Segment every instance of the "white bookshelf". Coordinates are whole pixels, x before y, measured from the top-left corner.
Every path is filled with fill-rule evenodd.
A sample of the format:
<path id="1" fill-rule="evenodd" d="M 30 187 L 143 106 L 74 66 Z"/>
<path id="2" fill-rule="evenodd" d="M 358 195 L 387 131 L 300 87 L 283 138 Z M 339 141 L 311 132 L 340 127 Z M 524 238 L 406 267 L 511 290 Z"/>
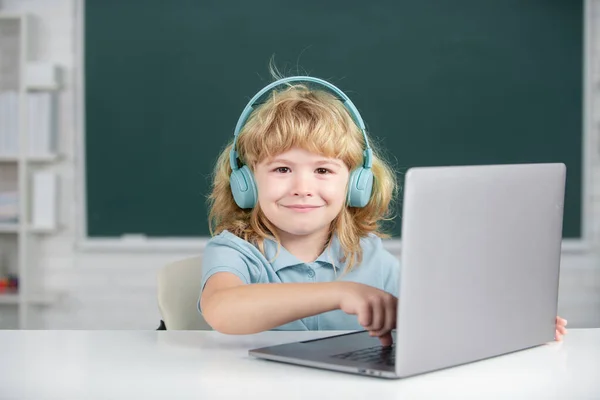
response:
<path id="1" fill-rule="evenodd" d="M 48 154 L 44 155 L 33 155 L 27 156 L 27 162 L 33 164 L 37 164 L 52 163 L 58 161 L 59 157 L 57 154 Z M 18 155 L 0 155 L 0 164 L 5 164 L 16 163 L 20 160 Z"/>
<path id="2" fill-rule="evenodd" d="M 50 134 L 58 136 L 58 132 L 53 132 L 52 123 L 45 123 L 52 120 L 52 111 L 47 104 L 56 104 L 55 94 L 60 90 L 60 84 L 31 82 L 31 65 L 36 61 L 31 59 L 31 31 L 32 18 L 25 14 L 0 14 L 0 96 L 0 125 L 0 192 L 11 192 L 19 200 L 1 211 L 15 210 L 16 216 L 13 222 L 6 220 L 4 214 L 0 215 L 0 229 L 0 239 L 3 245 L 3 252 L 12 254 L 1 258 L 0 272 L 9 273 L 18 276 L 18 289 L 0 289 L 0 312 L 17 312 L 18 328 L 29 329 L 29 317 L 32 307 L 47 306 L 55 303 L 61 294 L 43 290 L 35 278 L 36 262 L 34 247 L 41 236 L 54 233 L 57 228 L 56 223 L 38 226 L 34 216 L 46 200 L 53 205 L 56 214 L 56 199 L 41 199 L 35 190 L 34 177 L 47 170 L 59 159 L 57 144 L 49 145 Z M 49 99 L 46 104 L 42 104 L 33 98 Z M 39 136 L 42 131 L 48 140 L 39 146 L 40 142 L 45 136 Z M 7 205 L 0 202 L 0 208 Z M 55 185 L 54 194 L 58 191 Z"/>

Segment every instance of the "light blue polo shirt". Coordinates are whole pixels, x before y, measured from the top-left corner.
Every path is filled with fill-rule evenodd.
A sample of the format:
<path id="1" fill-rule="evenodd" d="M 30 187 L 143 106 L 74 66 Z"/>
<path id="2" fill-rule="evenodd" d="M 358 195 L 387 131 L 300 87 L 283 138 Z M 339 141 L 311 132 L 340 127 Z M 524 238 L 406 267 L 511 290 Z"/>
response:
<path id="1" fill-rule="evenodd" d="M 259 283 L 282 283 L 329 282 L 339 279 L 343 271 L 343 265 L 338 265 L 341 253 L 340 243 L 334 235 L 330 246 L 313 262 L 305 264 L 280 245 L 278 256 L 274 258 L 277 252 L 277 243 L 268 239 L 264 242 L 266 258 L 257 247 L 227 231 L 223 232 L 209 240 L 203 252 L 201 289 L 203 289 L 208 278 L 218 272 L 229 272 L 235 274 L 246 284 Z M 340 280 L 357 282 L 375 287 L 398 297 L 400 267 L 398 258 L 384 249 L 380 238 L 373 234 L 360 240 L 363 251 L 363 260 L 361 264 L 355 265 L 352 271 L 344 275 Z M 280 326 L 274 330 L 360 330 L 365 329 L 358 323 L 356 315 L 348 315 L 339 309 L 305 318 Z M 198 310 L 200 311 L 200 304 L 198 300 Z"/>

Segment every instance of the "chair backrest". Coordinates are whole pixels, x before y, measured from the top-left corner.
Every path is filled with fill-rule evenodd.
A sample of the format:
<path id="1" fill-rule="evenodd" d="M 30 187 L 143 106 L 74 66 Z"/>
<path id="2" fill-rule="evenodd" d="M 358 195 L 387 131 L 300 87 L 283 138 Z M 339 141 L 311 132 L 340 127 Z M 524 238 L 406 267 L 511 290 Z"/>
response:
<path id="1" fill-rule="evenodd" d="M 158 274 L 158 283 L 157 287 L 158 303 L 159 310 L 167 330 L 210 330 L 211 328 L 205 321 L 197 310 L 197 303 L 199 299 L 201 278 L 201 257 L 193 257 L 168 264 L 161 269 Z"/>

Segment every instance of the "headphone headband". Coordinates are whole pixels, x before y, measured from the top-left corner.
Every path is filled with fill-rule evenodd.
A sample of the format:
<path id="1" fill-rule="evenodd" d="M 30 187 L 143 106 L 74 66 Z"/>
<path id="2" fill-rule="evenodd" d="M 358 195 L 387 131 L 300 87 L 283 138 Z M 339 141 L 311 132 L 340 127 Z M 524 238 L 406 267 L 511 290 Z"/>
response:
<path id="1" fill-rule="evenodd" d="M 235 127 L 233 147 L 230 153 L 230 163 L 231 167 L 234 171 L 239 169 L 237 163 L 238 155 L 236 149 L 237 138 L 241 130 L 252 112 L 257 101 L 266 93 L 276 87 L 291 82 L 307 82 L 316 83 L 329 89 L 339 96 L 343 104 L 363 134 L 366 148 L 363 154 L 364 158 L 363 166 L 370 169 L 372 162 L 372 152 L 366 135 L 364 123 L 357 109 L 349 98 L 339 88 L 324 80 L 317 78 L 306 76 L 295 76 L 281 79 L 274 82 L 261 89 L 248 103 L 242 112 Z"/>

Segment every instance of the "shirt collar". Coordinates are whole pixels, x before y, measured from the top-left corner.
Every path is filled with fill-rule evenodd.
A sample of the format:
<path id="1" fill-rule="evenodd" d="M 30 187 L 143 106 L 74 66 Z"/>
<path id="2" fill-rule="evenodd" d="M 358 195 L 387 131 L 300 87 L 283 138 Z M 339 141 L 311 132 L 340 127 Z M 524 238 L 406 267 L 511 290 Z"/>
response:
<path id="1" fill-rule="evenodd" d="M 266 257 L 273 267 L 276 272 L 284 268 L 306 263 L 304 263 L 282 246 L 272 239 L 268 238 L 264 240 L 264 248 Z M 342 255 L 341 248 L 337 235 L 334 235 L 329 245 L 315 261 L 323 265 L 330 266 L 336 269 L 341 269 L 341 263 L 340 259 Z"/>

